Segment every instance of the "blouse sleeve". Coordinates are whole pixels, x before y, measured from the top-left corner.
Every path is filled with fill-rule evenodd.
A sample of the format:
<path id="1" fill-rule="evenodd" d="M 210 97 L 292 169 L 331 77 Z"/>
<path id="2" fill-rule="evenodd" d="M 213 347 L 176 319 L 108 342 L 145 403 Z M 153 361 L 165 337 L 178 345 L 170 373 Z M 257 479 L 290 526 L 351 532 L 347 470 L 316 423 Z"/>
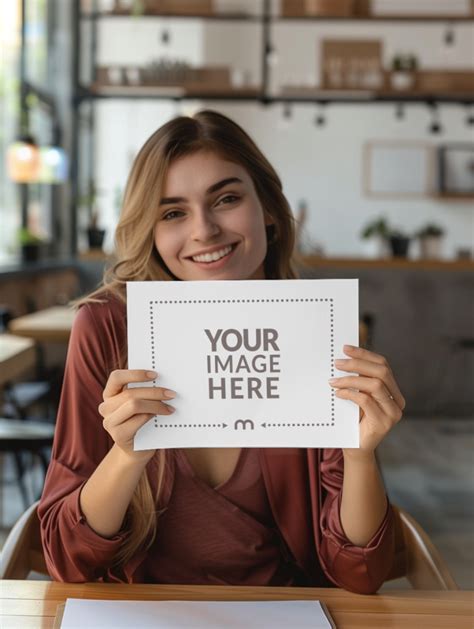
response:
<path id="1" fill-rule="evenodd" d="M 328 575 L 335 584 L 348 590 L 364 594 L 375 593 L 383 583 L 391 569 L 394 555 L 394 538 L 393 513 L 389 503 L 383 520 L 378 529 L 365 547 L 354 546 L 344 533 L 340 517 L 340 508 L 342 493 L 343 471 L 343 454 L 341 449 L 328 449 L 323 451 L 320 471 L 323 499 L 320 519 L 322 535 L 320 553 Z"/>
<path id="2" fill-rule="evenodd" d="M 55 580 L 73 582 L 95 581 L 104 579 L 126 534 L 119 534 L 109 539 L 101 537 L 88 525 L 81 511 L 79 500 L 81 489 L 112 446 L 112 441 L 102 426 L 102 418 L 97 411 L 108 376 L 107 365 L 113 356 L 112 343 L 108 343 L 107 333 L 99 329 L 93 311 L 93 306 L 85 305 L 78 311 L 71 334 L 56 427 L 51 461 L 38 511 L 41 524 L 41 533 L 46 562 L 50 574 Z"/>

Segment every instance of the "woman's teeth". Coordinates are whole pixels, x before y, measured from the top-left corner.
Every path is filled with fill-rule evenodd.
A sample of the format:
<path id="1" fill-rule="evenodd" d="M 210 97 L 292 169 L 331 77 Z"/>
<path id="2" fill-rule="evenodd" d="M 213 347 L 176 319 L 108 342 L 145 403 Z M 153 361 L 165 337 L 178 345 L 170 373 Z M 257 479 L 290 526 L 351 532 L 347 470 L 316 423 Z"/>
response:
<path id="1" fill-rule="evenodd" d="M 193 261 L 200 262 L 213 262 L 218 260 L 229 254 L 232 250 L 232 246 L 228 246 L 216 252 L 204 254 L 192 257 Z"/>

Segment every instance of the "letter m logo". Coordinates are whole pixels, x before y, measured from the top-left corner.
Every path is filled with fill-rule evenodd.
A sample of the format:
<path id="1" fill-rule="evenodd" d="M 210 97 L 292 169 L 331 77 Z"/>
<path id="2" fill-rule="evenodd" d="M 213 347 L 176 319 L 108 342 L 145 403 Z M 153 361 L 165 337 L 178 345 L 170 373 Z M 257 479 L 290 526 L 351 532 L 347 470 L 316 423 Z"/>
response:
<path id="1" fill-rule="evenodd" d="M 247 429 L 247 425 L 249 425 L 251 430 L 254 430 L 254 423 L 252 420 L 248 419 L 240 419 L 235 421 L 234 426 L 235 431 L 241 427 L 244 431 L 245 430 Z"/>

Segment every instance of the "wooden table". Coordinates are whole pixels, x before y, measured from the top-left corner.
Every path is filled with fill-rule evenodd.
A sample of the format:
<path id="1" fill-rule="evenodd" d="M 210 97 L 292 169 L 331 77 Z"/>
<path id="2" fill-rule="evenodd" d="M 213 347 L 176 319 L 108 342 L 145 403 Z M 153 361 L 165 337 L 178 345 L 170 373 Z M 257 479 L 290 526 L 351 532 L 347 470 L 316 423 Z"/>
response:
<path id="1" fill-rule="evenodd" d="M 75 314 L 75 310 L 67 306 L 56 306 L 13 319 L 9 324 L 9 332 L 14 335 L 31 338 L 39 342 L 46 342 L 67 343 L 69 338 Z"/>
<path id="2" fill-rule="evenodd" d="M 36 361 L 35 344 L 32 339 L 18 337 L 10 334 L 2 333 L 0 336 L 0 387 L 6 383 L 13 380 L 26 371 L 34 366 Z"/>
<path id="3" fill-rule="evenodd" d="M 471 629 L 473 625 L 473 593 L 464 591 L 435 591 L 395 590 L 390 593 L 371 596 L 356 595 L 339 589 L 207 586 L 131 585 L 109 584 L 67 584 L 39 581 L 2 581 L 0 626 L 4 629 L 53 628 L 57 605 L 64 603 L 67 598 L 158 600 L 267 600 L 315 599 L 323 601 L 327 606 L 339 629 L 381 629 L 387 627 L 394 629 Z"/>

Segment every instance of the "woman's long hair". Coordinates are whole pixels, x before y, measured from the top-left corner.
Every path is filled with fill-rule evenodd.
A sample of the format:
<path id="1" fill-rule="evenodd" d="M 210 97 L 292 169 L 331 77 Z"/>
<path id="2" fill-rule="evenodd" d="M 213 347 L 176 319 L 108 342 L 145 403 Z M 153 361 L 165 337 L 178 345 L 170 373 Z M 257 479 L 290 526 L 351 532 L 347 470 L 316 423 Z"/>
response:
<path id="1" fill-rule="evenodd" d="M 106 292 L 125 302 L 126 281 L 174 280 L 154 246 L 154 229 L 168 169 L 176 159 L 204 150 L 214 152 L 224 159 L 238 164 L 244 168 L 251 178 L 264 211 L 272 218 L 273 224 L 267 227 L 267 253 L 264 261 L 265 277 L 269 279 L 291 279 L 296 277 L 292 262 L 295 238 L 294 219 L 289 205 L 282 191 L 282 184 L 275 170 L 245 131 L 226 116 L 206 109 L 190 117 L 178 117 L 164 124 L 147 140 L 134 161 L 126 187 L 121 215 L 116 230 L 116 263 L 105 273 L 102 285 L 82 302 L 101 300 Z M 153 495 L 147 473 L 143 473 L 132 498 L 128 512 L 130 532 L 117 557 L 117 564 L 124 565 L 140 548 L 149 548 L 156 534 L 157 522 L 157 510 L 166 467 L 166 450 L 159 450 L 157 494 Z M 123 364 L 116 367 L 124 368 L 126 364 L 126 353 L 124 349 Z"/>

